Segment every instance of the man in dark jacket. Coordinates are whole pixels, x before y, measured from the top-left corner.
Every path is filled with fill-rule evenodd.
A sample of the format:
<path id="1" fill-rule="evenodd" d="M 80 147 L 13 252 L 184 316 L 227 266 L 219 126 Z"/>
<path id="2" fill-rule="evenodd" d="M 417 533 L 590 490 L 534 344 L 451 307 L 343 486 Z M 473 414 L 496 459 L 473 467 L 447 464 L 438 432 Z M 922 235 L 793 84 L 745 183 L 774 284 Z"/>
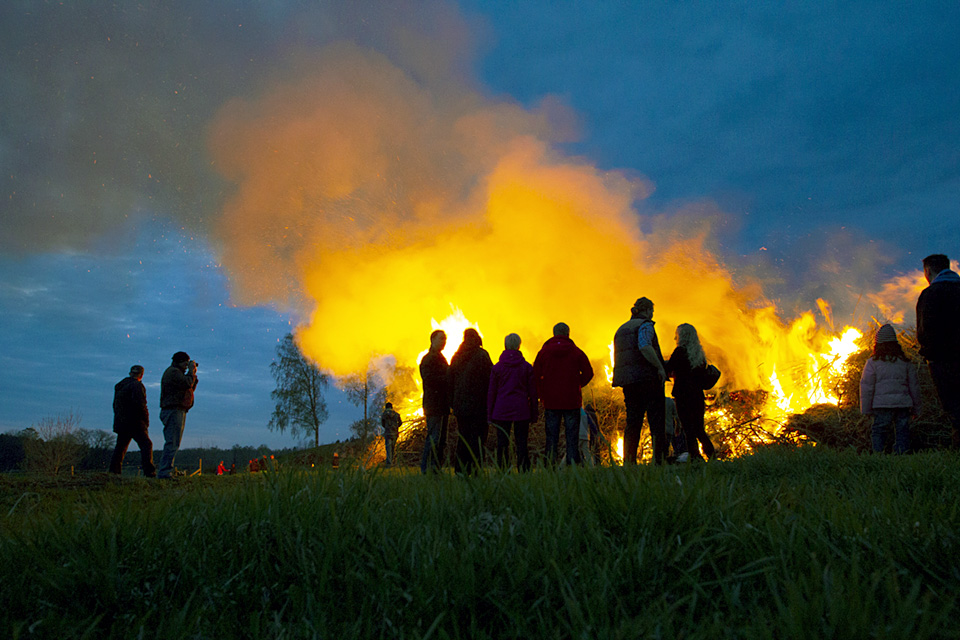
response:
<path id="1" fill-rule="evenodd" d="M 932 377 L 944 411 L 949 415 L 952 425 L 952 443 L 954 448 L 960 447 L 960 275 L 951 270 L 948 256 L 934 253 L 923 260 L 924 275 L 929 285 L 919 296 L 916 309 L 917 337 L 920 347 L 920 354 L 927 359 Z"/>
<path id="2" fill-rule="evenodd" d="M 488 352 L 482 348 L 482 339 L 476 329 L 469 328 L 464 331 L 463 341 L 451 360 L 449 371 L 449 387 L 452 394 L 452 410 L 457 420 L 458 434 L 455 467 L 457 473 L 473 473 L 479 470 L 482 465 L 485 442 L 488 430 L 487 399 L 491 372 L 493 365 Z"/>
<path id="3" fill-rule="evenodd" d="M 164 426 L 163 430 L 165 441 L 157 478 L 167 479 L 171 478 L 174 467 L 175 456 L 179 449 L 185 425 L 186 414 L 194 404 L 194 392 L 198 383 L 196 362 L 192 361 L 187 353 L 178 350 L 172 357 L 172 362 L 162 376 L 160 402 L 161 411 L 160 418 Z"/>
<path id="4" fill-rule="evenodd" d="M 435 330 L 430 337 L 430 350 L 421 360 L 419 367 L 423 391 L 423 410 L 427 428 L 427 435 L 421 460 L 421 471 L 425 474 L 430 470 L 438 472 L 443 462 L 443 456 L 445 449 L 450 408 L 448 388 L 448 363 L 442 352 L 446 345 L 447 337 L 443 330 Z"/>
<path id="5" fill-rule="evenodd" d="M 666 375 L 663 358 L 652 319 L 654 306 L 651 300 L 642 296 L 631 309 L 631 319 L 619 327 L 614 337 L 614 362 L 613 387 L 622 387 L 626 411 L 626 423 L 624 431 L 624 465 L 635 465 L 644 417 L 646 413 L 653 442 L 655 464 L 661 464 L 666 460 L 668 449 L 665 433 L 665 419 L 664 386 Z"/>
<path id="6" fill-rule="evenodd" d="M 118 436 L 109 469 L 111 473 L 120 474 L 122 470 L 122 463 L 131 440 L 138 444 L 141 454 L 141 466 L 146 477 L 156 477 L 156 468 L 153 463 L 153 446 L 148 434 L 149 424 L 149 414 L 145 389 L 142 383 L 144 368 L 138 364 L 130 368 L 129 376 L 115 385 L 115 395 L 113 404 L 114 414 L 113 430 Z"/>
<path id="7" fill-rule="evenodd" d="M 535 382 L 537 393 L 544 406 L 546 441 L 545 457 L 548 464 L 555 464 L 557 460 L 560 424 L 562 419 L 565 428 L 566 450 L 566 464 L 581 463 L 579 448 L 580 412 L 582 404 L 581 389 L 593 378 L 593 369 L 586 354 L 569 338 L 570 327 L 561 321 L 553 329 L 554 337 L 544 343 L 533 364 Z"/>
<path id="8" fill-rule="evenodd" d="M 391 402 L 386 402 L 385 407 L 381 415 L 381 424 L 385 446 L 385 466 L 391 466 L 393 462 L 395 448 L 399 435 L 399 428 L 402 423 L 401 415 L 394 410 Z"/>

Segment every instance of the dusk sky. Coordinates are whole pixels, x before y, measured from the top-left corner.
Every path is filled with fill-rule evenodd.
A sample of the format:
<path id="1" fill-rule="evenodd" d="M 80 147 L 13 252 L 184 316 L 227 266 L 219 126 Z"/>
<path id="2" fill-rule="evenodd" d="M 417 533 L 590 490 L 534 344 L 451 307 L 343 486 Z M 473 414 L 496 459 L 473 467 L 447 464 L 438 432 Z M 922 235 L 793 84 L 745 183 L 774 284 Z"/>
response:
<path id="1" fill-rule="evenodd" d="M 695 225 L 706 233 L 705 245 L 732 274 L 758 282 L 787 318 L 825 296 L 842 313 L 899 276 L 914 273 L 930 252 L 960 257 L 960 8 L 958 2 L 389 2 L 196 2 L 148 3 L 7 1 L 0 6 L 0 347 L 0 433 L 19 430 L 59 412 L 78 411 L 84 428 L 111 430 L 113 387 L 135 362 L 144 365 L 154 443 L 161 442 L 159 379 L 175 351 L 185 350 L 200 364 L 196 406 L 188 415 L 183 446 L 297 445 L 297 438 L 267 430 L 274 384 L 268 367 L 284 334 L 309 321 L 316 305 L 342 298 L 337 283 L 294 274 L 295 268 L 366 240 L 402 242 L 406 224 L 455 220 L 510 141 L 534 139 L 557 157 L 627 181 L 637 227 L 654 245 L 664 229 Z M 348 425 L 363 413 L 332 389 L 320 442 L 348 437 Z M 371 113 L 402 114 L 410 128 L 401 144 L 375 119 L 364 122 L 367 95 L 384 98 Z M 356 178 L 370 165 L 356 149 L 375 142 L 383 188 Z M 404 291 L 392 290 L 376 307 L 385 325 L 404 312 Z M 322 194 L 273 189 L 305 171 L 324 184 Z M 457 145 L 431 139 L 435 131 L 469 132 L 471 153 Z M 295 148 L 300 140 L 323 148 L 307 168 Z M 266 169 L 274 154 L 289 162 Z M 372 318 L 343 318 L 367 327 Z M 625 292 L 624 310 L 637 295 Z"/>

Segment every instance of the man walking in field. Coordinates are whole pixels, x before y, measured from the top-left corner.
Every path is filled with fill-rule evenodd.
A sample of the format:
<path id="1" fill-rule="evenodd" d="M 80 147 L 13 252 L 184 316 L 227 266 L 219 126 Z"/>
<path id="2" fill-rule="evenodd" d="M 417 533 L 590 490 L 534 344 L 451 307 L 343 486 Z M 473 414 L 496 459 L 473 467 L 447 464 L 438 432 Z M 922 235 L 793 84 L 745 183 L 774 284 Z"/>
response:
<path id="1" fill-rule="evenodd" d="M 187 353 L 178 350 L 172 357 L 172 362 L 162 376 L 160 402 L 161 411 L 160 418 L 164 426 L 163 430 L 165 443 L 157 477 L 163 479 L 171 479 L 174 467 L 175 457 L 179 449 L 185 425 L 186 414 L 194 404 L 194 392 L 198 383 L 196 362 L 192 361 Z"/>
<path id="2" fill-rule="evenodd" d="M 545 343 L 535 358 L 533 366 L 536 391 L 544 406 L 546 441 L 545 456 L 548 464 L 555 464 L 557 460 L 560 425 L 562 420 L 565 430 L 566 464 L 583 463 L 579 451 L 580 415 L 582 400 L 581 389 L 593 378 L 593 369 L 586 354 L 569 338 L 570 327 L 562 322 L 555 325 L 552 338 Z"/>
<path id="3" fill-rule="evenodd" d="M 391 402 L 386 402 L 384 410 L 381 416 L 381 423 L 385 447 L 386 459 L 384 464 L 392 467 L 396 443 L 399 435 L 399 428 L 402 422 L 401 416 L 394 410 Z"/>
<path id="4" fill-rule="evenodd" d="M 421 360 L 419 367 L 423 389 L 423 411 L 427 425 L 427 435 L 421 460 L 421 471 L 425 474 L 430 470 L 438 472 L 442 464 L 443 453 L 446 445 L 446 439 L 450 408 L 450 402 L 448 384 L 448 363 L 442 352 L 446 345 L 447 337 L 443 330 L 435 330 L 430 337 L 430 350 Z"/>
<path id="5" fill-rule="evenodd" d="M 933 254 L 923 259 L 924 276 L 929 284 L 919 295 L 916 309 L 917 337 L 920 347 L 920 353 L 927 361 L 943 410 L 949 415 L 952 425 L 952 445 L 954 449 L 960 447 L 960 275 L 950 269 L 950 262 L 947 256 L 942 254 Z"/>
<path id="6" fill-rule="evenodd" d="M 142 383 L 144 368 L 138 364 L 130 368 L 129 376 L 115 385 L 115 395 L 113 404 L 114 414 L 113 431 L 118 435 L 109 470 L 113 474 L 121 474 L 123 459 L 132 439 L 138 444 L 141 454 L 141 467 L 146 477 L 156 477 L 156 468 L 153 463 L 153 446 L 148 434 L 149 424 L 149 414 L 145 389 Z"/>
<path id="7" fill-rule="evenodd" d="M 665 434 L 665 419 L 664 384 L 666 377 L 663 358 L 652 319 L 654 307 L 653 302 L 645 297 L 640 297 L 631 309 L 631 319 L 619 327 L 614 337 L 614 362 L 613 387 L 622 387 L 626 411 L 626 423 L 624 431 L 624 455 L 623 462 L 625 466 L 635 465 L 644 417 L 646 413 L 653 442 L 655 464 L 662 464 L 667 458 L 668 447 Z"/>

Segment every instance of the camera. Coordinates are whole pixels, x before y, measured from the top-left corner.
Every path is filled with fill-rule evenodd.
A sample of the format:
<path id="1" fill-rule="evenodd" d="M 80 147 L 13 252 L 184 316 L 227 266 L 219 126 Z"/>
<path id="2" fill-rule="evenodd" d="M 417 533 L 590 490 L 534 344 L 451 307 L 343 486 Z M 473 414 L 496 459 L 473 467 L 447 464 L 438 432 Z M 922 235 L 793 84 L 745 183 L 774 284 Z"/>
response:
<path id="1" fill-rule="evenodd" d="M 197 362 L 193 360 L 190 360 L 188 364 L 188 366 L 195 369 L 199 366 Z"/>

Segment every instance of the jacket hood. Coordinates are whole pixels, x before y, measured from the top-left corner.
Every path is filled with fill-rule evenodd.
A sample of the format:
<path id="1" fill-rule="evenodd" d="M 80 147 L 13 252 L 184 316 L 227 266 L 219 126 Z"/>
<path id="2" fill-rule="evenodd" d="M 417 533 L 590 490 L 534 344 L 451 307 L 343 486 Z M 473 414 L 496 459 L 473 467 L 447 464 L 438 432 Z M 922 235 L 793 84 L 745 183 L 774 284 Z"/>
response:
<path id="1" fill-rule="evenodd" d="M 522 354 L 519 350 L 507 349 L 502 352 L 498 360 L 498 364 L 515 365 L 515 364 L 526 363 L 526 361 Z"/>
<path id="2" fill-rule="evenodd" d="M 932 280 L 930 284 L 942 282 L 960 282 L 960 275 L 953 271 L 948 269 L 942 271 Z"/>
<path id="3" fill-rule="evenodd" d="M 543 346 L 544 349 L 548 349 L 552 351 L 572 351 L 578 349 L 578 348 L 570 337 L 554 336 L 545 342 Z"/>

